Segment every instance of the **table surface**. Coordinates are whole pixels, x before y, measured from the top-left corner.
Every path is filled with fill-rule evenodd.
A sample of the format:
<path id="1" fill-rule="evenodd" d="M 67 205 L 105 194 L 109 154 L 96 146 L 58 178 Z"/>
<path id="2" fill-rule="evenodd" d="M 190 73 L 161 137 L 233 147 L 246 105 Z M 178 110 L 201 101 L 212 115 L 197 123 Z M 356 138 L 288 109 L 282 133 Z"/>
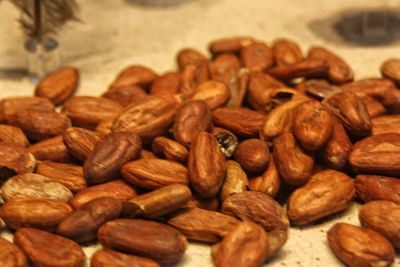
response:
<path id="1" fill-rule="evenodd" d="M 297 41 L 305 52 L 312 45 L 323 45 L 344 57 L 354 70 L 357 79 L 379 75 L 379 66 L 386 58 L 398 56 L 399 42 L 384 46 L 362 47 L 346 43 L 329 27 L 342 10 L 375 6 L 378 1 L 320 0 L 286 0 L 282 1 L 248 0 L 100 0 L 78 0 L 81 9 L 80 14 L 82 22 L 70 24 L 58 37 L 61 47 L 61 58 L 64 65 L 73 65 L 80 69 L 81 79 L 78 95 L 98 95 L 105 91 L 119 70 L 128 65 L 137 64 L 148 66 L 160 73 L 176 68 L 175 57 L 178 50 L 184 47 L 192 47 L 206 53 L 209 41 L 217 38 L 238 35 L 252 36 L 269 43 L 276 38 L 285 37 Z M 271 266 L 298 266 L 311 267 L 342 266 L 329 249 L 326 238 L 326 232 L 336 222 L 347 222 L 359 225 L 357 216 L 359 204 L 354 203 L 348 210 L 317 225 L 301 228 L 291 228 L 288 241 L 279 254 L 266 265 Z M 19 15 L 16 9 L 6 1 L 1 1 L 0 6 L 0 96 L 23 95 L 31 95 L 34 87 L 24 73 L 26 56 L 23 49 L 24 38 L 16 21 Z M 209 246 L 192 242 L 182 261 L 176 266 L 188 266 L 199 267 L 212 266 Z M 91 245 L 84 248 L 88 258 L 100 245 Z M 2 235 L 9 239 L 13 239 L 10 233 L 3 231 Z M 394 266 L 400 266 L 400 259 L 398 255 Z M 395 8 L 396 1 L 391 1 Z"/>

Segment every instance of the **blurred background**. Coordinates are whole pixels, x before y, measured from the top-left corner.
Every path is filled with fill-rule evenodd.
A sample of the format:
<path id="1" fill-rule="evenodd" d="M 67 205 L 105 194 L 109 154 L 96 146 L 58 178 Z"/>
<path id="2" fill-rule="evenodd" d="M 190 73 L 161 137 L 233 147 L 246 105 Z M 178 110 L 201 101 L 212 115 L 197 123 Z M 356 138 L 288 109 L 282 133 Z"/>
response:
<path id="1" fill-rule="evenodd" d="M 293 0 L 275 1 L 253 0 L 100 0 L 78 0 L 80 9 L 79 16 L 82 22 L 72 22 L 58 34 L 62 65 L 72 64 L 79 68 L 84 76 L 83 85 L 90 92 L 104 89 L 120 69 L 130 64 L 138 63 L 150 66 L 161 73 L 175 67 L 175 52 L 184 47 L 192 47 L 206 53 L 209 41 L 217 38 L 238 35 L 248 35 L 267 42 L 279 37 L 286 37 L 298 42 L 305 51 L 311 44 L 327 46 L 345 58 L 354 69 L 358 78 L 378 74 L 379 64 L 385 59 L 398 54 L 398 43 L 394 42 L 383 46 L 362 46 L 344 41 L 337 33 L 332 26 L 338 18 L 347 10 L 388 7 L 400 7 L 391 1 L 308 0 L 302 1 Z M 19 14 L 18 10 L 7 1 L 1 1 L 0 6 L 0 77 L 19 79 L 18 73 L 9 70 L 23 70 L 26 66 L 26 55 L 23 48 L 24 38 L 17 21 Z"/>

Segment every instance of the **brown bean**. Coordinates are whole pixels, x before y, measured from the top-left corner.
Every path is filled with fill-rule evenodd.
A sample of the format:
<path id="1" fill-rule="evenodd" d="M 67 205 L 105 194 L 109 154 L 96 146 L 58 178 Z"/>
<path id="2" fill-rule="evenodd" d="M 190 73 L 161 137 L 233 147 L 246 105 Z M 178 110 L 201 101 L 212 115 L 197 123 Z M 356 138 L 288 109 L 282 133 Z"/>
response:
<path id="1" fill-rule="evenodd" d="M 250 267 L 256 267 L 261 266 L 269 252 L 267 237 L 267 235 L 263 228 L 256 224 L 251 222 L 242 222 L 237 225 L 237 227 L 229 233 L 217 247 L 213 247 L 212 254 L 215 267 L 239 267 L 243 266 Z"/>
<path id="2" fill-rule="evenodd" d="M 14 229 L 17 229 L 25 227 L 32 227 L 48 231 L 54 231 L 61 220 L 67 217 L 74 210 L 69 205 L 62 201 L 58 200 L 46 199 L 23 198 L 21 199 L 17 199 L 11 200 L 1 207 L 0 212 L 0 216 L 8 226 Z"/>
<path id="3" fill-rule="evenodd" d="M 84 174 L 89 184 L 99 184 L 114 179 L 118 177 L 122 166 L 129 161 L 139 157 L 142 147 L 142 143 L 139 137 L 135 134 L 128 132 L 113 132 L 103 137 L 95 146 L 93 150 L 84 163 Z"/>
<path id="4" fill-rule="evenodd" d="M 156 189 L 168 185 L 177 183 L 185 185 L 189 184 L 188 171 L 185 166 L 174 161 L 158 159 L 140 159 L 135 161 L 129 162 L 122 167 L 121 173 L 125 180 L 135 185 L 145 188 L 152 189 Z"/>
<path id="5" fill-rule="evenodd" d="M 14 236 L 14 243 L 22 249 L 34 266 L 53 267 L 84 267 L 85 255 L 82 249 L 79 245 L 72 241 L 63 237 L 39 230 L 32 228 L 24 228 L 17 230 Z"/>
<path id="6" fill-rule="evenodd" d="M 221 208 L 222 213 L 237 217 L 243 220 L 256 222 L 262 226 L 268 231 L 279 230 L 286 230 L 288 227 L 289 221 L 282 207 L 273 199 L 264 193 L 258 192 L 245 191 L 230 196 L 226 199 L 224 201 Z"/>
<path id="7" fill-rule="evenodd" d="M 226 165 L 225 158 L 221 150 L 215 137 L 207 132 L 200 132 L 194 141 L 190 150 L 188 160 L 188 171 L 190 183 L 191 185 L 198 194 L 204 197 L 211 197 L 217 194 L 221 187 L 226 174 Z"/>
<path id="8" fill-rule="evenodd" d="M 85 204 L 63 219 L 59 224 L 57 228 L 57 233 L 62 236 L 66 237 L 80 243 L 92 241 L 96 239 L 97 231 L 101 225 L 108 221 L 119 217 L 122 209 L 122 205 L 120 201 L 109 197 L 97 198 Z"/>
<path id="9" fill-rule="evenodd" d="M 138 256 L 131 255 L 114 251 L 107 249 L 101 249 L 94 254 L 91 259 L 91 267 L 161 267 L 158 263 L 150 259 Z"/>
<path id="10" fill-rule="evenodd" d="M 215 243 L 221 240 L 221 238 L 228 234 L 237 225 L 239 221 L 233 217 L 228 215 L 223 214 L 218 212 L 196 208 L 185 210 L 175 215 L 168 220 L 168 224 L 172 226 L 178 230 L 185 235 L 188 239 L 205 242 L 211 243 Z"/>
<path id="11" fill-rule="evenodd" d="M 79 191 L 74 197 L 71 202 L 71 205 L 76 209 L 78 209 L 86 203 L 90 202 L 92 200 L 99 198 L 105 197 L 109 197 L 125 202 L 137 195 L 136 190 L 121 180 L 117 180 L 109 182 L 89 187 Z"/>
<path id="12" fill-rule="evenodd" d="M 136 217 L 140 216 L 148 218 L 156 218 L 170 213 L 178 209 L 188 202 L 192 195 L 189 188 L 187 186 L 179 184 L 172 184 L 155 190 L 151 192 L 140 195 L 133 198 L 126 203 L 124 209 L 124 215 L 132 217 Z"/>
<path id="13" fill-rule="evenodd" d="M 0 261 L 3 267 L 26 267 L 27 265 L 27 261 L 26 257 L 19 247 L 5 239 L 0 237 Z"/>
<path id="14" fill-rule="evenodd" d="M 244 170 L 251 172 L 261 172 L 265 170 L 267 166 L 270 159 L 270 154 L 269 149 L 266 143 L 259 139 L 247 139 L 239 144 L 235 152 L 234 157 L 237 162 L 241 165 Z"/>
<path id="15" fill-rule="evenodd" d="M 328 232 L 328 238 L 329 244 L 335 254 L 347 265 L 351 267 L 364 267 L 376 265 L 383 266 L 390 266 L 394 259 L 394 250 L 392 246 L 381 234 L 363 227 L 359 227 L 344 223 L 336 223 Z"/>
<path id="16" fill-rule="evenodd" d="M 162 264 L 166 264 L 175 263 L 179 261 L 186 249 L 187 243 L 185 236 L 184 236 L 172 227 L 155 222 L 136 219 L 117 219 L 106 223 L 98 230 L 98 238 L 100 242 L 104 247 L 124 252 L 132 253 L 137 255 L 151 258 Z"/>

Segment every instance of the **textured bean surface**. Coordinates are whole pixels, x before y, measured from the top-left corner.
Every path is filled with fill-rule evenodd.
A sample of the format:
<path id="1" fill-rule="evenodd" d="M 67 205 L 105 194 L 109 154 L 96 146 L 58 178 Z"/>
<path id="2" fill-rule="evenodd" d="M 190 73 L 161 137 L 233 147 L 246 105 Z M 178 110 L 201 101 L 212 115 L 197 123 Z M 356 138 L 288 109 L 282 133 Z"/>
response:
<path id="1" fill-rule="evenodd" d="M 327 0 L 300 2 L 294 0 L 284 1 L 266 1 L 256 0 L 252 1 L 238 0 L 234 5 L 229 1 L 187 1 L 169 0 L 168 3 L 179 3 L 179 5 L 162 8 L 149 8 L 130 3 L 141 3 L 145 1 L 112 1 L 80 2 L 84 23 L 74 23 L 59 35 L 62 46 L 63 59 L 81 69 L 82 83 L 77 94 L 82 95 L 100 95 L 114 78 L 116 72 L 126 64 L 139 63 L 149 66 L 160 73 L 172 69 L 173 57 L 178 49 L 184 46 L 196 48 L 206 55 L 206 46 L 210 40 L 226 36 L 239 35 L 248 35 L 271 44 L 274 38 L 285 36 L 299 43 L 304 54 L 311 45 L 316 44 L 324 45 L 344 58 L 356 72 L 356 78 L 377 76 L 380 64 L 387 58 L 397 54 L 398 47 L 395 45 L 376 47 L 347 46 L 329 29 L 317 31 L 325 26 L 321 20 L 341 10 L 359 7 L 359 3 L 344 0 L 332 1 Z M 283 262 L 288 266 L 342 266 L 325 245 L 325 237 L 323 232 L 332 222 L 328 221 L 312 227 L 290 229 L 290 239 L 281 252 L 267 266 L 280 266 Z M 11 52 L 21 48 L 22 36 L 14 24 L 19 14 L 7 1 L 2 1 L 0 11 L 0 31 L 3 41 L 0 47 L 1 67 L 18 66 L 25 67 L 24 53 Z M 189 247 L 188 252 L 180 264 L 182 266 L 211 266 L 209 259 L 209 247 L 197 244 Z M 0 83 L 2 88 L 1 95 L 26 95 L 32 86 L 27 79 L 2 79 Z M 335 221 L 344 221 L 358 224 L 358 220 L 353 216 L 359 208 L 354 208 L 334 218 Z M 375 1 L 365 1 L 362 6 L 369 7 L 375 5 Z M 285 8 L 287 4 L 293 8 L 285 9 L 285 17 L 276 11 Z M 93 245 L 93 248 L 84 248 L 89 256 L 91 250 L 97 250 L 99 246 Z M 133 32 L 142 38 L 126 38 Z M 108 21 L 99 28 L 99 21 Z M 96 28 L 96 32 L 88 34 L 91 28 Z M 197 25 L 188 31 L 188 25 Z M 322 15 L 320 10 L 330 10 Z M 220 14 L 230 14 L 221 18 Z M 118 42 L 118 50 L 113 44 Z M 169 15 L 167 21 L 163 15 Z M 311 28 L 305 24 L 317 26 Z M 161 18 L 163 23 L 156 23 Z M 265 17 L 271 18 L 267 23 Z M 119 14 L 116 20 L 114 14 Z M 186 23 L 181 23 L 183 17 Z M 125 27 L 119 27 L 121 22 Z M 154 0 L 157 4 L 162 1 Z M 318 19 L 320 23 L 313 23 Z"/>

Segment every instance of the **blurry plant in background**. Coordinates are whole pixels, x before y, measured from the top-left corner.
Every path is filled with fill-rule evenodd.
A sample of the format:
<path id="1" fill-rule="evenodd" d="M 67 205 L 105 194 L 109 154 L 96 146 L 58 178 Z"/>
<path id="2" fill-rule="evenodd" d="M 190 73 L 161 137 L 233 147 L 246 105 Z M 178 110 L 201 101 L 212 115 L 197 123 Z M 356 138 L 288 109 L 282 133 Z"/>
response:
<path id="1" fill-rule="evenodd" d="M 65 24 L 73 20 L 78 21 L 77 15 L 78 7 L 76 0 L 8 0 L 20 10 L 21 14 L 19 22 L 26 37 L 25 48 L 27 55 L 27 69 L 34 81 L 51 71 L 60 66 L 59 45 L 56 39 L 56 35 Z"/>
<path id="2" fill-rule="evenodd" d="M 180 5 L 190 1 L 191 0 L 125 0 L 128 2 L 126 3 L 132 4 L 149 7 L 164 7 Z"/>

